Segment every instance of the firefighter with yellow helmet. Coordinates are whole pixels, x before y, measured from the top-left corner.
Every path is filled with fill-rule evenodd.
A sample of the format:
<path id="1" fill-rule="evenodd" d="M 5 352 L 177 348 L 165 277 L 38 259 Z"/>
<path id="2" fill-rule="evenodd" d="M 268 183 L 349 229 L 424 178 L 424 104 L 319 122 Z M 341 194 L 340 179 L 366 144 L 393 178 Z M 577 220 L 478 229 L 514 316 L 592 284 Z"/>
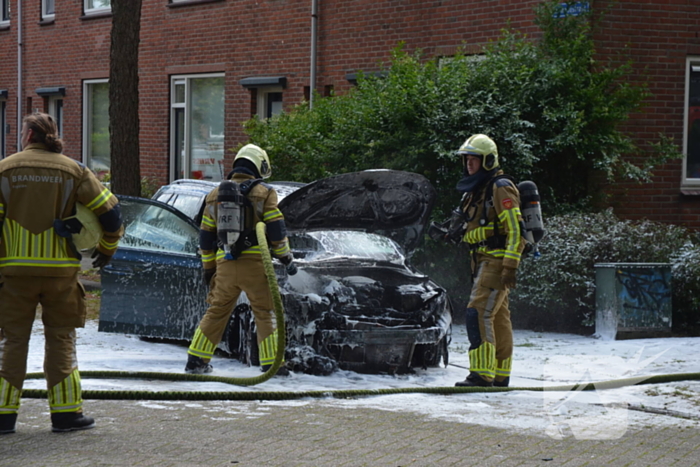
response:
<path id="1" fill-rule="evenodd" d="M 458 382 L 455 386 L 508 386 L 512 363 L 513 341 L 508 298 L 509 289 L 514 288 L 516 283 L 516 273 L 525 243 L 521 237 L 520 195 L 513 181 L 499 168 L 498 151 L 495 142 L 486 135 L 477 134 L 468 138 L 456 153 L 463 159 L 463 178 L 457 183 L 457 190 L 463 193 L 460 210 L 465 231 L 462 241 L 467 243 L 472 253 L 472 290 L 466 313 L 466 324 L 470 346 L 469 350 L 470 372 L 464 381 Z"/>
<path id="2" fill-rule="evenodd" d="M 249 144 L 239 150 L 234 160 L 232 171 L 224 181 L 207 196 L 200 228 L 200 248 L 202 256 L 204 282 L 211 288 L 207 298 L 209 307 L 196 330 L 188 350 L 188 357 L 185 372 L 196 374 L 212 372 L 211 358 L 223 335 L 226 326 L 241 292 L 245 292 L 253 312 L 256 327 L 260 363 L 264 372 L 273 364 L 277 351 L 277 331 L 275 327 L 272 297 L 268 287 L 256 234 L 255 227 L 261 221 L 266 224 L 266 233 L 272 255 L 286 265 L 290 275 L 295 272 L 292 255 L 288 243 L 283 215 L 278 208 L 278 197 L 276 191 L 261 180 L 271 177 L 270 161 L 266 151 L 255 145 Z M 277 374 L 284 374 L 287 368 L 281 367 Z"/>
<path id="3" fill-rule="evenodd" d="M 4 345 L 0 343 L 0 434 L 14 433 L 26 371 L 28 345 L 37 307 L 40 303 L 45 337 L 45 358 L 44 367 L 48 390 L 48 400 L 53 431 L 72 431 L 95 427 L 94 420 L 82 413 L 81 381 L 76 358 L 75 328 L 85 326 L 85 292 L 77 277 L 82 257 L 76 245 L 95 246 L 93 267 L 104 267 L 116 250 L 123 231 L 119 201 L 95 176 L 88 167 L 62 154 L 62 143 L 58 136 L 56 123 L 49 114 L 35 113 L 24 117 L 21 133 L 22 151 L 0 161 L 0 326 L 4 334 Z M 75 218 L 79 205 L 93 213 L 95 222 L 87 221 L 85 230 L 99 230 L 86 244 L 77 241 L 83 225 Z"/>

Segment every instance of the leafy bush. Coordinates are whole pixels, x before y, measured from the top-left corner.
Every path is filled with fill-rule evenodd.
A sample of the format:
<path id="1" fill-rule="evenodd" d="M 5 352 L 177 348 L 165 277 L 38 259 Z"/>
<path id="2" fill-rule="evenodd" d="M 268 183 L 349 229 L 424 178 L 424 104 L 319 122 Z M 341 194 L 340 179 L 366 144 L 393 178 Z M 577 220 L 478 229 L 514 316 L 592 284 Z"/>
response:
<path id="1" fill-rule="evenodd" d="M 547 235 L 540 244 L 541 257 L 535 259 L 527 258 L 523 260 L 518 272 L 518 286 L 510 294 L 514 323 L 519 327 L 556 331 L 592 333 L 595 314 L 595 263 L 672 263 L 674 321 L 689 322 L 697 321 L 700 292 L 700 247 L 693 243 L 693 234 L 683 227 L 646 221 L 621 221 L 609 210 L 595 214 L 572 214 L 552 217 L 545 220 Z"/>
<path id="2" fill-rule="evenodd" d="M 424 174 L 439 192 L 435 217 L 446 217 L 457 202 L 456 184 L 463 169 L 454 151 L 473 133 L 487 133 L 497 142 L 504 169 L 519 180 L 536 179 L 545 206 L 556 207 L 562 212 L 585 209 L 598 193 L 588 177 L 648 181 L 655 165 L 679 156 L 677 146 L 662 137 L 659 143 L 639 148 L 620 128 L 632 112 L 638 112 L 649 94 L 646 84 L 634 71 L 631 62 L 616 57 L 602 62 L 592 40 L 594 24 L 589 14 L 564 17 L 554 14 L 561 0 L 552 0 L 539 4 L 536 16 L 542 33 L 536 41 L 515 30 L 507 30 L 477 57 L 458 54 L 449 60 L 425 59 L 419 50 L 409 54 L 399 46 L 394 50 L 390 64 L 380 64 L 384 76 L 359 75 L 357 87 L 347 94 L 314 99 L 313 110 L 306 103 L 268 120 L 251 119 L 244 127 L 252 142 L 268 150 L 277 177 L 306 182 L 334 174 L 376 168 L 398 169 Z M 634 166 L 622 156 L 632 154 L 645 163 L 640 167 Z"/>
<path id="3" fill-rule="evenodd" d="M 140 196 L 146 198 L 151 198 L 160 187 L 161 186 L 157 180 L 151 177 L 143 176 L 140 182 Z"/>
<path id="4" fill-rule="evenodd" d="M 673 321 L 674 332 L 678 334 L 685 334 L 700 335 L 700 242 L 696 236 L 695 241 L 687 241 L 677 252 L 672 255 L 673 291 L 673 306 L 674 310 Z"/>
<path id="5" fill-rule="evenodd" d="M 453 307 L 453 317 L 455 321 L 462 322 L 465 317 L 465 311 L 469 301 L 471 290 L 470 253 L 467 245 L 463 243 L 457 246 L 441 242 L 436 242 L 427 238 L 423 245 L 417 249 L 411 260 L 412 264 L 421 272 L 427 275 L 438 284 L 447 290 Z"/>
<path id="6" fill-rule="evenodd" d="M 160 187 L 161 186 L 156 179 L 151 177 L 143 176 L 140 181 L 140 196 L 146 198 L 151 198 Z M 111 186 L 112 176 L 112 172 L 105 172 L 99 176 L 99 180 L 106 186 L 109 188 Z"/>

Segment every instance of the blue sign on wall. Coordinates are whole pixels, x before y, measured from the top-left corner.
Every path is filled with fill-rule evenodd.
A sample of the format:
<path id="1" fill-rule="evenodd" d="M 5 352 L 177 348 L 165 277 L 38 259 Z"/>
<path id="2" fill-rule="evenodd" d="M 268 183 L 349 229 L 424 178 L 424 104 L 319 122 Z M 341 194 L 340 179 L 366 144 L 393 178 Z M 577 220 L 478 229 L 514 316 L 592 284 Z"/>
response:
<path id="1" fill-rule="evenodd" d="M 558 9 L 556 9 L 553 15 L 554 18 L 561 18 L 569 16 L 579 16 L 590 11 L 590 6 L 589 2 L 577 2 L 561 3 Z"/>

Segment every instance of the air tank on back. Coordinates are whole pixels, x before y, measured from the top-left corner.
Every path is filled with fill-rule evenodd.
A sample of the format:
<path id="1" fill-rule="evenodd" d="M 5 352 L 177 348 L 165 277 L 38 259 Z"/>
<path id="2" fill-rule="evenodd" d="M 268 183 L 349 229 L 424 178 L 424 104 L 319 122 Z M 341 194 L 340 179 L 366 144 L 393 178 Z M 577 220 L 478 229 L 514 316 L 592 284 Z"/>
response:
<path id="1" fill-rule="evenodd" d="M 217 201 L 217 232 L 218 240 L 223 246 L 227 259 L 232 259 L 231 254 L 231 249 L 239 238 L 245 227 L 245 212 L 243 204 L 243 196 L 240 190 L 239 184 L 230 180 L 225 180 L 220 183 Z"/>
<path id="2" fill-rule="evenodd" d="M 540 204 L 540 196 L 536 184 L 531 181 L 523 181 L 518 184 L 518 189 L 520 193 L 521 208 L 521 212 L 525 229 L 525 236 L 527 240 L 536 245 L 544 236 L 546 232 L 544 228 L 542 214 Z"/>

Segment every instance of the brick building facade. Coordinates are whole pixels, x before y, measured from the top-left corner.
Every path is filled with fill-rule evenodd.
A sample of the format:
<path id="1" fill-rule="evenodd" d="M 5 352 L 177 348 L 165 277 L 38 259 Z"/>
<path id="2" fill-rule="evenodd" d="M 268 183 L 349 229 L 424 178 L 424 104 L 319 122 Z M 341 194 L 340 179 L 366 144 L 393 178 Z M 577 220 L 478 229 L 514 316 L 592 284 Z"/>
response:
<path id="1" fill-rule="evenodd" d="M 308 99 L 312 75 L 319 94 L 343 93 L 353 86 L 353 76 L 359 71 L 372 72 L 389 59 L 392 48 L 404 41 L 406 50 L 423 49 L 427 56 L 451 56 L 462 44 L 475 53 L 509 26 L 536 37 L 532 10 L 537 1 L 493 0 L 344 0 L 143 0 L 139 64 L 141 173 L 162 183 L 180 177 L 218 178 L 231 165 L 232 149 L 245 140 L 241 123 L 255 115 L 268 115 Z M 37 108 L 59 117 L 66 153 L 100 172 L 109 168 L 107 100 L 111 19 L 108 0 L 0 0 L 0 117 L 5 131 L 0 132 L 0 156 L 17 151 L 20 116 Z M 694 139 L 694 131 L 700 132 L 700 4 L 695 0 L 620 0 L 612 6 L 595 38 L 600 55 L 613 54 L 626 47 L 639 70 L 648 76 L 653 95 L 642 113 L 633 116 L 626 129 L 641 143 L 657 139 L 660 131 L 682 144 L 686 158 L 658 169 L 652 185 L 621 184 L 609 188 L 618 215 L 688 225 L 700 230 L 700 134 Z M 596 0 L 589 2 L 591 9 L 608 5 Z"/>

